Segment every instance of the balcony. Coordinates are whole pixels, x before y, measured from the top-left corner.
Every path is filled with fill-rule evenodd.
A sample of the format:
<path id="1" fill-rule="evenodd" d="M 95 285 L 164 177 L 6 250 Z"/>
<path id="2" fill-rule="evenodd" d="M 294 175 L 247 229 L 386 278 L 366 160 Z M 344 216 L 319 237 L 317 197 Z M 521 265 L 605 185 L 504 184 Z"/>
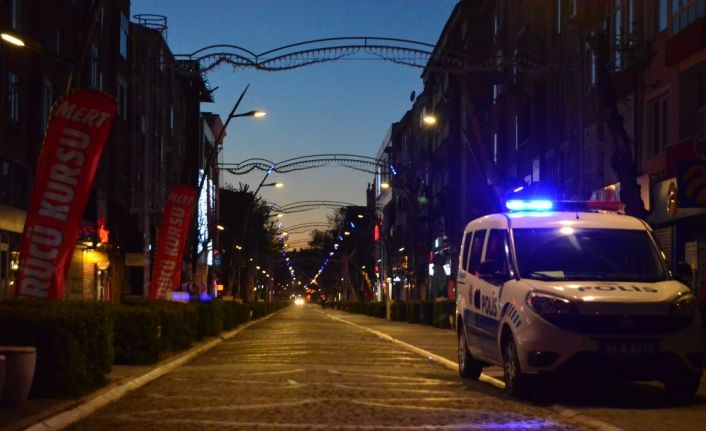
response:
<path id="1" fill-rule="evenodd" d="M 706 16 L 696 20 L 667 40 L 665 44 L 665 62 L 666 66 L 672 66 L 694 54 L 701 50 L 706 48 Z"/>

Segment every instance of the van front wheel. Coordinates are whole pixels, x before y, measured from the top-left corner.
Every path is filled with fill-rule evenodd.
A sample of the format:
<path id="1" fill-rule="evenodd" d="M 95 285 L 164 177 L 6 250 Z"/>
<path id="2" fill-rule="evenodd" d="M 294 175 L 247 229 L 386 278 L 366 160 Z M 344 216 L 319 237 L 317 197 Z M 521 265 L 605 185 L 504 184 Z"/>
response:
<path id="1" fill-rule="evenodd" d="M 461 377 L 477 380 L 479 378 L 482 371 L 482 363 L 474 358 L 471 354 L 468 346 L 464 328 L 462 326 L 458 331 L 458 361 L 459 373 Z"/>
<path id="2" fill-rule="evenodd" d="M 701 380 L 701 373 L 683 372 L 674 375 L 664 381 L 664 384 L 668 394 L 671 399 L 676 402 L 687 402 L 692 399 L 698 390 Z"/>
<path id="3" fill-rule="evenodd" d="M 525 394 L 527 389 L 527 379 L 522 371 L 518 355 L 516 345 L 513 339 L 510 336 L 505 342 L 503 346 L 503 374 L 505 385 L 505 392 L 512 396 L 521 396 Z"/>

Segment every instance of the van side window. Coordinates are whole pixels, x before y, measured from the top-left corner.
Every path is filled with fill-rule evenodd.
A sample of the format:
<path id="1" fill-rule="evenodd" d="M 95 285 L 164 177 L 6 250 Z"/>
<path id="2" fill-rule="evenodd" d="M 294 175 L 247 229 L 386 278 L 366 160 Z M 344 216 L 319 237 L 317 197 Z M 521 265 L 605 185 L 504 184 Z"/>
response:
<path id="1" fill-rule="evenodd" d="M 485 230 L 480 231 L 476 231 L 473 237 L 471 244 L 470 259 L 469 258 L 468 273 L 477 273 L 479 269 L 482 251 L 486 234 Z"/>
<path id="2" fill-rule="evenodd" d="M 498 268 L 504 273 L 508 273 L 509 269 L 508 258 L 509 247 L 508 234 L 506 230 L 500 229 L 491 229 L 489 233 L 488 242 L 485 254 L 485 260 L 492 260 L 498 263 Z"/>
<path id="3" fill-rule="evenodd" d="M 468 266 L 468 258 L 470 250 L 470 245 L 473 232 L 467 232 L 464 237 L 463 244 L 463 251 L 461 260 L 460 265 L 463 270 L 466 271 Z"/>

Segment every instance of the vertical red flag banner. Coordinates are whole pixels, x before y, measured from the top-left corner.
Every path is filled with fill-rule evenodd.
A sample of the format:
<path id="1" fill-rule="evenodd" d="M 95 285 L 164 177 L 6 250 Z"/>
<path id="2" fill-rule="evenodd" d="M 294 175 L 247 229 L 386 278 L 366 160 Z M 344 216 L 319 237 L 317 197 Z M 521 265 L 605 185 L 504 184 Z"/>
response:
<path id="1" fill-rule="evenodd" d="M 176 186 L 168 193 L 159 234 L 156 259 L 152 274 L 150 294 L 150 299 L 165 299 L 167 292 L 174 290 L 180 283 L 182 261 L 186 239 L 189 229 L 196 199 L 196 190 L 186 186 Z"/>
<path id="2" fill-rule="evenodd" d="M 117 101 L 107 94 L 91 89 L 76 91 L 66 95 L 57 101 L 52 110 L 39 159 L 22 238 L 16 297 L 62 298 L 66 273 L 100 158 L 118 106 Z"/>

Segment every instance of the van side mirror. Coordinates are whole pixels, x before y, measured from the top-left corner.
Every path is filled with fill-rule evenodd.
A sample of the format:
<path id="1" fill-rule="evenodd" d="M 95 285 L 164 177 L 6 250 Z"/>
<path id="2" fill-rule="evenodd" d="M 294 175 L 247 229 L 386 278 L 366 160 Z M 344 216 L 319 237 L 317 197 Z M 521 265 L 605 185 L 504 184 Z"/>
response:
<path id="1" fill-rule="evenodd" d="M 687 285 L 690 285 L 693 274 L 692 269 L 689 263 L 681 261 L 677 263 L 675 278 L 679 281 Z"/>
<path id="2" fill-rule="evenodd" d="M 494 260 L 490 259 L 482 262 L 479 267 L 479 278 L 490 281 L 498 283 L 502 283 L 506 281 L 510 278 L 508 274 L 504 271 L 500 263 Z"/>

